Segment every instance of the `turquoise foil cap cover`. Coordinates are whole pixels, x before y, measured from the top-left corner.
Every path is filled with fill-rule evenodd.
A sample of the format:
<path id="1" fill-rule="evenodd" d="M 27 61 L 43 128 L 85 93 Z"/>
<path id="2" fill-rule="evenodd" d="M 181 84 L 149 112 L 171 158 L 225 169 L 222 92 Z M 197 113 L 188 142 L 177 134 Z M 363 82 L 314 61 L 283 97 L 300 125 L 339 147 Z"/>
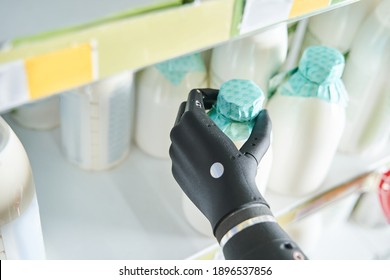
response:
<path id="1" fill-rule="evenodd" d="M 226 82 L 222 84 L 218 95 L 216 104 L 214 106 L 209 112 L 209 116 L 224 133 L 233 141 L 244 140 L 248 138 L 252 131 L 254 124 L 254 120 L 262 109 L 265 98 L 263 91 L 253 82 L 248 80 L 239 80 L 235 79 Z"/>
<path id="2" fill-rule="evenodd" d="M 342 80 L 341 79 L 345 65 L 345 60 L 343 55 L 337 50 L 333 48 L 322 46 L 313 46 L 307 48 L 304 52 L 299 64 L 297 71 L 290 71 L 291 75 L 280 87 L 280 95 L 290 96 L 309 97 L 319 98 L 325 101 L 342 105 L 347 107 L 348 99 L 348 95 Z"/>
<path id="3" fill-rule="evenodd" d="M 171 82 L 172 84 L 177 85 L 181 83 L 187 73 L 192 72 L 205 72 L 206 70 L 205 65 L 200 53 L 196 53 L 198 54 L 194 54 L 183 56 L 160 63 L 155 66 L 165 78 Z"/>

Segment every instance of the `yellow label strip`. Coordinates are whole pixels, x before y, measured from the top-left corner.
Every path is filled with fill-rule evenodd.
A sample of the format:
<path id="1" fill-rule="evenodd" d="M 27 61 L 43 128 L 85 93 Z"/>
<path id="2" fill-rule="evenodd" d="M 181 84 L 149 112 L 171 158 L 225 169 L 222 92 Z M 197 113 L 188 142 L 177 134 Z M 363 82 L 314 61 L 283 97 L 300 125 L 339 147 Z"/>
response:
<path id="1" fill-rule="evenodd" d="M 319 9 L 324 8 L 330 5 L 331 1 L 329 0 L 294 0 L 290 13 L 289 18 L 297 17 L 304 14 L 312 12 Z"/>
<path id="2" fill-rule="evenodd" d="M 79 85 L 93 81 L 94 69 L 93 48 L 91 44 L 80 44 L 75 46 L 32 57 L 25 60 L 25 68 L 30 96 L 31 99 L 35 99 L 47 96 L 67 89 Z"/>

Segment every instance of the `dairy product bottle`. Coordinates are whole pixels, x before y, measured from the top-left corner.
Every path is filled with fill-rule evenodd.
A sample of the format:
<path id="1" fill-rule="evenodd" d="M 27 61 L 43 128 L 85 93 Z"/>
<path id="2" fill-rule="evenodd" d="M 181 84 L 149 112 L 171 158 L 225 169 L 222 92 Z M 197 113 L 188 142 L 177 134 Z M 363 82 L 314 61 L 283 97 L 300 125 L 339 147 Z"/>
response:
<path id="1" fill-rule="evenodd" d="M 23 105 L 13 110 L 10 115 L 16 122 L 22 126 L 30 129 L 39 130 L 47 130 L 52 129 L 58 126 L 60 122 L 59 103 L 59 96 L 52 96 L 47 98 L 31 103 Z"/>
<path id="2" fill-rule="evenodd" d="M 134 112 L 134 98 L 132 89 L 133 79 L 133 74 L 128 72 L 120 74 L 65 93 L 61 95 L 60 105 L 61 119 L 61 136 L 63 151 L 64 155 L 69 161 L 82 168 L 88 170 L 103 170 L 111 168 L 117 165 L 125 159 L 128 154 L 130 147 L 133 114 Z"/>
<path id="3" fill-rule="evenodd" d="M 371 153 L 376 153 L 382 149 L 386 145 L 390 135 L 390 83 L 389 79 L 390 65 L 390 0 L 383 0 L 365 22 L 354 40 L 346 65 L 345 72 L 343 78 L 350 97 L 350 101 L 347 111 L 347 124 L 340 145 L 339 150 L 344 152 L 364 155 Z"/>
<path id="4" fill-rule="evenodd" d="M 252 131 L 256 117 L 263 108 L 263 104 L 265 100 L 265 95 L 261 90 L 254 82 L 247 80 L 237 80 L 228 81 L 222 84 L 218 96 L 217 101 L 213 108 L 208 113 L 209 116 L 216 124 L 234 143 L 239 150 L 247 140 Z M 209 236 L 213 236 L 209 222 L 190 200 L 183 193 L 183 207 L 185 215 L 190 224 L 197 230 L 202 233 Z M 256 183 L 261 193 L 264 195 L 271 166 L 272 158 L 272 148 L 270 147 L 264 156 L 259 165 L 256 179 Z"/>
<path id="5" fill-rule="evenodd" d="M 253 36 L 231 41 L 223 45 L 217 47 L 212 50 L 210 69 L 210 88 L 220 88 L 222 83 L 232 79 L 244 79 L 254 81 L 266 93 L 268 89 L 268 82 L 271 77 L 276 74 L 286 59 L 288 46 L 288 42 L 287 25 L 284 23 Z"/>
<path id="6" fill-rule="evenodd" d="M 195 88 L 203 88 L 207 87 L 207 75 L 205 66 L 201 55 L 197 53 L 176 58 L 147 68 L 139 73 L 136 86 L 137 96 L 137 105 L 135 135 L 136 144 L 145 152 L 155 157 L 165 159 L 169 159 L 169 151 L 170 141 L 169 134 L 175 120 L 177 114 L 177 110 L 181 103 L 186 100 L 190 91 Z"/>
<path id="7" fill-rule="evenodd" d="M 310 18 L 303 44 L 302 50 L 306 49 L 308 46 L 317 45 L 323 45 L 336 48 L 344 54 L 349 51 L 353 40 L 361 25 L 367 16 L 381 0 L 361 0 L 361 1 L 336 9 Z"/>
<path id="8" fill-rule="evenodd" d="M 32 173 L 28 157 L 21 143 L 15 134 L 5 121 L 0 116 L 0 217 L 0 259 L 45 259 L 45 253 L 41 226 L 39 210 Z"/>
<path id="9" fill-rule="evenodd" d="M 292 195 L 302 195 L 314 191 L 320 186 L 326 175 L 337 149 L 345 123 L 345 109 L 348 97 L 341 78 L 344 67 L 344 56 L 336 49 L 320 46 L 314 46 L 306 49 L 300 61 L 298 69 L 278 87 L 276 93 L 269 101 L 267 105 L 268 111 L 273 124 L 273 159 L 268 188 L 278 193 Z"/>

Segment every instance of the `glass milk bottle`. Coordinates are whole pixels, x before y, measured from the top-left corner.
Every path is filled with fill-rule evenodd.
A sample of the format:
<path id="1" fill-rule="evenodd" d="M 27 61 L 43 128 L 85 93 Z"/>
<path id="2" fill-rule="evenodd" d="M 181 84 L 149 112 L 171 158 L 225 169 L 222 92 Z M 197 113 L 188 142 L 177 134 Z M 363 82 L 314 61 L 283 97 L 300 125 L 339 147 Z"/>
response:
<path id="1" fill-rule="evenodd" d="M 344 56 L 336 49 L 320 46 L 314 46 L 306 49 L 300 61 L 298 69 L 285 81 L 279 86 L 274 96 L 269 100 L 267 107 L 273 126 L 273 160 L 268 189 L 281 194 L 296 195 L 302 195 L 316 190 L 324 180 L 337 149 L 345 123 L 345 108 L 347 104 L 347 94 L 341 79 L 344 67 Z"/>
<path id="2" fill-rule="evenodd" d="M 343 78 L 350 97 L 350 101 L 347 111 L 347 124 L 340 145 L 339 150 L 347 153 L 366 154 L 379 152 L 388 142 L 390 135 L 390 82 L 389 78 L 390 66 L 390 0 L 383 0 L 365 22 L 360 30 L 353 43 L 350 54 L 347 60 L 345 72 Z"/>
<path id="3" fill-rule="evenodd" d="M 145 152 L 155 157 L 165 159 L 169 159 L 169 151 L 170 141 L 169 134 L 175 120 L 177 113 L 177 109 L 182 102 L 186 100 L 190 91 L 195 88 L 203 88 L 207 87 L 207 74 L 203 59 L 200 54 L 192 54 L 173 59 L 147 68 L 140 72 L 137 82 L 137 106 L 135 136 L 136 144 Z"/>
<path id="4" fill-rule="evenodd" d="M 5 121 L 0 116 L 0 259 L 45 259 L 45 252 L 42 233 L 39 210 L 32 172 L 28 158 L 23 146 L 15 134 Z"/>
<path id="5" fill-rule="evenodd" d="M 256 117 L 263 108 L 263 104 L 265 100 L 265 95 L 261 90 L 254 82 L 247 80 L 231 80 L 222 84 L 218 94 L 217 101 L 213 108 L 208 112 L 209 116 L 216 124 L 234 143 L 239 150 L 247 140 L 252 131 Z M 190 224 L 197 230 L 202 233 L 209 236 L 213 236 L 212 230 L 208 221 L 204 216 L 188 198 L 183 194 L 183 207 L 185 215 Z M 272 156 L 272 148 L 270 147 L 264 156 L 259 165 L 256 179 L 256 183 L 261 193 L 264 194 L 271 166 Z"/>
<path id="6" fill-rule="evenodd" d="M 288 46 L 288 40 L 287 27 L 284 23 L 270 29 L 262 32 L 253 36 L 232 41 L 217 47 L 212 50 L 210 69 L 210 88 L 220 88 L 222 83 L 232 79 L 241 79 L 252 80 L 266 92 L 268 89 L 268 83 L 271 77 L 276 74 L 286 59 Z"/>
<path id="7" fill-rule="evenodd" d="M 361 0 L 361 1 L 315 16 L 310 18 L 303 44 L 303 50 L 312 45 L 323 45 L 336 48 L 344 54 L 349 51 L 354 38 L 361 25 L 369 13 L 373 10 L 380 0 Z"/>
<path id="8" fill-rule="evenodd" d="M 133 74 L 126 72 L 65 93 L 61 95 L 60 105 L 61 119 L 61 136 L 63 151 L 66 157 L 69 161 L 82 168 L 88 170 L 103 170 L 111 168 L 117 165 L 125 159 L 128 154 L 130 147 L 131 134 L 134 103 L 132 90 Z"/>

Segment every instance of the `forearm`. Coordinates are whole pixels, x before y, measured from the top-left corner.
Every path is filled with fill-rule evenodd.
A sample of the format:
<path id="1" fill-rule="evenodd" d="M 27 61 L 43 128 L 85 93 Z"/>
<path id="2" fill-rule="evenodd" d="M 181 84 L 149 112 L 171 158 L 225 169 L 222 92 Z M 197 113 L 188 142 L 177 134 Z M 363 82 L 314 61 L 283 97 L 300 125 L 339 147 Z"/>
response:
<path id="1" fill-rule="evenodd" d="M 227 217 L 220 223 L 216 229 L 215 234 L 223 250 L 224 255 L 226 259 L 273 259 L 277 260 L 288 259 L 306 259 L 306 257 L 298 246 L 285 232 L 276 221 L 268 207 L 263 204 L 254 204 L 235 212 Z"/>

